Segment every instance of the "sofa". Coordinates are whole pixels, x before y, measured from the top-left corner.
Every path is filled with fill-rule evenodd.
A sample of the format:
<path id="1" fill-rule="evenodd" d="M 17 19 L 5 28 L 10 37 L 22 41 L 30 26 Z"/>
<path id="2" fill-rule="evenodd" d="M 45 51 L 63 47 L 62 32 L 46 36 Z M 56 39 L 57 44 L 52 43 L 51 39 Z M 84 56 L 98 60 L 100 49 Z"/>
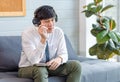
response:
<path id="1" fill-rule="evenodd" d="M 73 49 L 69 40 L 65 34 L 65 38 L 68 52 L 69 56 L 69 60 L 76 60 L 80 61 L 82 69 L 81 78 L 81 82 L 120 82 L 120 63 L 118 62 L 111 62 L 103 60 L 89 58 L 78 56 Z M 24 78 L 19 78 L 18 75 L 18 65 L 21 53 L 21 36 L 0 36 L 0 82 L 33 82 L 33 80 L 32 79 Z M 66 78 L 67 76 L 62 77 L 58 76 L 49 76 L 49 82 L 66 82 Z"/>

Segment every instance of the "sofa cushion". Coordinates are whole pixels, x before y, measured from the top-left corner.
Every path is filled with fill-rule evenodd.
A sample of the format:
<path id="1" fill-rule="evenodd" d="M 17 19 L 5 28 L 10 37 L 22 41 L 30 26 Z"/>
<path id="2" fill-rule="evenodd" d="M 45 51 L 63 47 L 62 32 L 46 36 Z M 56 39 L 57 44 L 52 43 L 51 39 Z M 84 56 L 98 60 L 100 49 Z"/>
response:
<path id="1" fill-rule="evenodd" d="M 0 72 L 0 82 L 33 82 L 33 80 L 32 79 L 24 78 L 19 78 L 18 76 L 18 72 Z M 58 76 L 51 76 L 48 78 L 49 82 L 65 82 L 66 78 L 65 80 L 65 77 L 60 76 L 62 77 Z"/>
<path id="2" fill-rule="evenodd" d="M 0 82 L 33 82 L 33 80 L 25 78 L 2 78 L 1 77 Z"/>
<path id="3" fill-rule="evenodd" d="M 0 36 L 0 59 L 1 57 L 0 62 L 0 71 L 12 71 L 15 70 L 13 71 L 17 70 L 18 66 L 19 59 L 20 59 L 21 45 L 21 40 L 20 36 Z"/>

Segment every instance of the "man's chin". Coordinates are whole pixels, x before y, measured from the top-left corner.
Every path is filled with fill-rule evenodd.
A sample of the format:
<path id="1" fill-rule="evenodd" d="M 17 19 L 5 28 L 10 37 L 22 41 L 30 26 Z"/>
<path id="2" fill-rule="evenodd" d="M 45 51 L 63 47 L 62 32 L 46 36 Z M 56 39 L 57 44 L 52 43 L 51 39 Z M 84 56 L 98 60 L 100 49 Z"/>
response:
<path id="1" fill-rule="evenodd" d="M 50 30 L 46 31 L 49 33 L 52 33 L 54 29 Z"/>
<path id="2" fill-rule="evenodd" d="M 52 33 L 54 31 L 52 30 L 50 31 L 48 31 L 48 33 Z"/>

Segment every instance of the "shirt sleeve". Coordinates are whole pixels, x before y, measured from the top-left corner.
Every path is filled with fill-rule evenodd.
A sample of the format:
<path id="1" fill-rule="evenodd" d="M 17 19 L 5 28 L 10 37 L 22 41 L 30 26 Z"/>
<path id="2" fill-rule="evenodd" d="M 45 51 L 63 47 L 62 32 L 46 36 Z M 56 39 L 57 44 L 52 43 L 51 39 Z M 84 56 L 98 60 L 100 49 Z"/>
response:
<path id="1" fill-rule="evenodd" d="M 66 46 L 66 43 L 63 31 L 61 30 L 59 35 L 58 42 L 58 48 L 57 55 L 62 58 L 62 63 L 66 63 L 68 60 L 68 54 Z"/>
<path id="2" fill-rule="evenodd" d="M 27 60 L 33 65 L 40 62 L 43 57 L 45 49 L 45 47 L 46 45 L 41 43 L 40 40 L 38 46 L 37 44 L 36 46 L 33 38 L 32 36 L 34 36 L 28 33 L 24 32 L 22 34 L 22 47 L 23 51 L 26 56 Z"/>

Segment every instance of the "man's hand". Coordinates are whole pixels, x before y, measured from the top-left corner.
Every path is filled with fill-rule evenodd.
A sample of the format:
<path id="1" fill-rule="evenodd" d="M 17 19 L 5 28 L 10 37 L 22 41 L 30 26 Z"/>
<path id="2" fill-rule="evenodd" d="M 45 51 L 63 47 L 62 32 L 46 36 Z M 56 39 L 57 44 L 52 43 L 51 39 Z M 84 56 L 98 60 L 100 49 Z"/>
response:
<path id="1" fill-rule="evenodd" d="M 48 62 L 47 63 L 47 67 L 48 65 L 50 70 L 54 70 L 59 67 L 62 61 L 62 58 L 60 57 L 56 57 L 58 58 L 53 59 Z"/>
<path id="2" fill-rule="evenodd" d="M 45 42 L 48 37 L 47 28 L 48 30 L 48 28 L 42 25 L 40 25 L 38 29 L 38 33 L 40 34 L 41 38 L 41 42 L 44 43 L 45 43 Z"/>

